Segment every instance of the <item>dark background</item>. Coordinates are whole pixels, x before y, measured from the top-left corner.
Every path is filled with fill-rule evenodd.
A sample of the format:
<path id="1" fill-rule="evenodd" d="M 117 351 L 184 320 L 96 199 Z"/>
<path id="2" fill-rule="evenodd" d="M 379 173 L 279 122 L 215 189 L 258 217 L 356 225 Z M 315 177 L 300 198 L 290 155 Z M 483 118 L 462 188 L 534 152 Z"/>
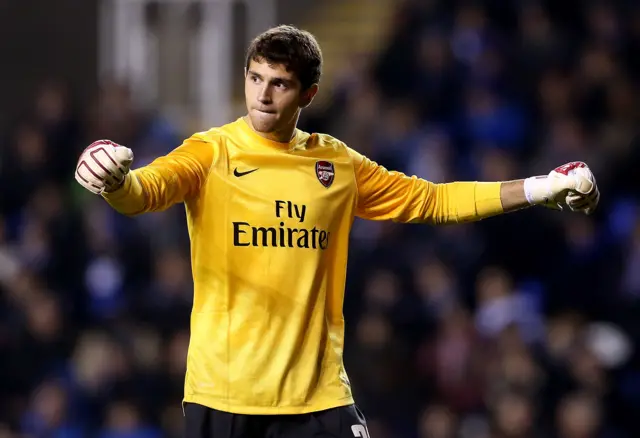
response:
<path id="1" fill-rule="evenodd" d="M 640 6 L 626 1 L 397 1 L 383 31 L 386 36 L 372 53 L 353 55 L 322 88 L 328 103 L 305 110 L 301 128 L 330 133 L 383 165 L 437 182 L 457 180 L 505 180 L 546 173 L 569 160 L 585 160 L 595 172 L 602 194 L 600 209 L 591 217 L 534 208 L 473 224 L 442 227 L 356 221 L 353 228 L 345 307 L 347 330 L 345 361 L 358 403 L 368 417 L 371 438 L 632 438 L 640 434 L 636 417 L 640 409 L 640 364 L 637 349 L 640 336 L 640 247 L 638 121 Z M 118 216 L 104 202 L 82 190 L 72 177 L 77 155 L 93 139 L 108 138 L 133 148 L 139 166 L 177 146 L 193 130 L 158 106 L 141 107 L 122 83 L 98 80 L 97 5 L 89 1 L 0 1 L 0 437 L 90 437 L 135 438 L 180 436 L 182 391 L 192 288 L 183 207 L 134 219 Z M 279 20 L 303 24 L 304 7 L 280 7 Z"/>

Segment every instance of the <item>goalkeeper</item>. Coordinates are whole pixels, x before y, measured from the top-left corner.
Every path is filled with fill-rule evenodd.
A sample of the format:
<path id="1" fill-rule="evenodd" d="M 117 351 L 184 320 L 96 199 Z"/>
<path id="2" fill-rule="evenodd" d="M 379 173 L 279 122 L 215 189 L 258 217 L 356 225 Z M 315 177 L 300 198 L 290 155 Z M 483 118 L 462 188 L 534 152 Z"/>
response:
<path id="1" fill-rule="evenodd" d="M 344 331 L 343 307 L 349 235 L 354 217 L 407 223 L 450 224 L 469 222 L 536 205 L 590 214 L 598 205 L 599 195 L 594 176 L 582 161 L 561 165 L 546 176 L 499 182 L 457 182 L 438 184 L 383 168 L 330 135 L 304 132 L 296 127 L 301 110 L 312 103 L 320 82 L 322 59 L 320 48 L 311 34 L 290 26 L 275 27 L 256 37 L 248 48 L 245 73 L 246 115 L 225 125 L 192 135 L 173 151 L 146 166 L 131 170 L 133 151 L 105 139 L 91 144 L 80 156 L 74 177 L 82 186 L 105 199 L 118 212 L 131 216 L 164 210 L 178 203 L 184 203 L 190 240 L 194 293 L 183 402 L 187 438 L 309 438 L 314 437 L 369 438 L 364 417 L 356 407 L 343 361 Z"/>

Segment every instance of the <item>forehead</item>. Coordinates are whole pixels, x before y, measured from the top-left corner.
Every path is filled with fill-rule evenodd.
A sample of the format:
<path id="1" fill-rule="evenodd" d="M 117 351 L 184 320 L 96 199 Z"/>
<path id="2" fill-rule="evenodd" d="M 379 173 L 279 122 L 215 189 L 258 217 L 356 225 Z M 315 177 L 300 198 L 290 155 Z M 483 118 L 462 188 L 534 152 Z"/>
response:
<path id="1" fill-rule="evenodd" d="M 285 65 L 281 64 L 270 64 L 265 60 L 251 60 L 248 67 L 248 70 L 259 74 L 264 78 L 275 78 L 293 81 L 297 80 L 295 73 L 286 69 Z"/>

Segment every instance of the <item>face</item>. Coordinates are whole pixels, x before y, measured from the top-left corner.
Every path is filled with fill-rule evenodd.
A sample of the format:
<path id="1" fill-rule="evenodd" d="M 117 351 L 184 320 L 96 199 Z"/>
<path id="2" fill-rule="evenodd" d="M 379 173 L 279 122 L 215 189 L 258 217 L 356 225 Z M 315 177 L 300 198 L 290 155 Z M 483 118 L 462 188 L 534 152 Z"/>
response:
<path id="1" fill-rule="evenodd" d="M 301 108 L 307 106 L 311 101 L 317 90 L 317 85 L 312 86 L 309 90 L 303 91 L 300 82 L 294 73 L 287 71 L 284 65 L 270 65 L 265 61 L 259 62 L 252 59 L 246 71 L 245 84 L 245 96 L 248 113 L 253 128 L 258 132 L 268 134 L 291 130 L 295 127 Z"/>

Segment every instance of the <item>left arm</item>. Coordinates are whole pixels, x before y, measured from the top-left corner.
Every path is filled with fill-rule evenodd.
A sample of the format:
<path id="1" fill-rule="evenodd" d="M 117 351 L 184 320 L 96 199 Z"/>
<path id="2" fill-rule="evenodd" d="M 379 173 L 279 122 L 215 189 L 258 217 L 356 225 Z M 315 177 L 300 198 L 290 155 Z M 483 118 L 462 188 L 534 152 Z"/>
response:
<path id="1" fill-rule="evenodd" d="M 519 179 L 521 180 L 507 181 L 501 183 L 500 197 L 503 209 L 505 213 L 522 209 L 532 205 L 527 199 L 524 188 L 524 179 Z"/>
<path id="2" fill-rule="evenodd" d="M 358 192 L 356 215 L 365 219 L 380 220 L 391 220 L 399 222 L 420 222 L 438 224 L 462 223 L 475 221 L 524 208 L 532 205 L 546 203 L 563 189 L 576 188 L 575 178 L 568 178 L 556 181 L 549 178 L 530 178 L 523 180 L 496 182 L 457 182 L 436 184 L 414 176 L 410 177 L 400 172 L 390 171 L 349 148 L 352 157 Z"/>
<path id="3" fill-rule="evenodd" d="M 455 182 L 443 184 L 436 184 L 414 176 L 410 177 L 400 172 L 390 171 L 349 148 L 352 157 L 358 192 L 356 215 L 365 219 L 378 220 L 390 220 L 407 223 L 425 223 L 444 224 L 469 222 L 503 213 L 501 182 Z"/>

